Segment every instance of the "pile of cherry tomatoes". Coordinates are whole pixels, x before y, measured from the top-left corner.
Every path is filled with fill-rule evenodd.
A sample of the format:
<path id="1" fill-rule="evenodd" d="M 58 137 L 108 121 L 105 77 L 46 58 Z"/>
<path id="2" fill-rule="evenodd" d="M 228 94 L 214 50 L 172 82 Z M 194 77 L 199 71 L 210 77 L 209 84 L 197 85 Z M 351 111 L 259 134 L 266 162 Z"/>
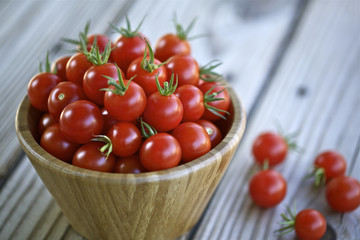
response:
<path id="1" fill-rule="evenodd" d="M 255 162 L 264 167 L 264 169 L 256 173 L 249 181 L 249 193 L 254 203 L 261 207 L 268 208 L 278 205 L 285 197 L 287 189 L 287 183 L 284 177 L 279 172 L 273 169 L 268 168 L 283 163 L 286 158 L 289 149 L 297 148 L 296 143 L 292 141 L 294 136 L 285 137 L 280 134 L 272 132 L 265 132 L 257 136 L 252 146 L 252 151 Z M 321 152 L 315 159 L 313 165 L 314 170 L 305 178 L 314 177 L 315 186 L 319 187 L 325 184 L 325 194 L 328 205 L 335 211 L 342 213 L 354 211 L 360 206 L 360 184 L 358 180 L 350 176 L 345 176 L 347 165 L 345 158 L 336 151 L 332 150 Z M 297 236 L 301 239 L 319 239 L 326 233 L 326 220 L 320 212 L 314 209 L 305 209 L 296 214 L 296 209 L 287 208 L 287 214 L 282 214 L 283 222 L 280 222 L 283 226 L 277 231 L 279 235 L 295 230 Z"/>
<path id="2" fill-rule="evenodd" d="M 218 121 L 229 116 L 230 97 L 221 76 L 212 70 L 221 63 L 214 61 L 200 68 L 196 60 L 191 54 L 191 49 L 187 38 L 194 22 L 185 29 L 175 21 L 177 34 L 168 33 L 160 38 L 153 49 L 146 36 L 139 31 L 141 23 L 135 30 L 131 29 L 130 23 L 127 18 L 127 28 L 119 28 L 112 26 L 120 35 L 114 43 L 105 35 L 99 34 L 88 35 L 89 24 L 87 24 L 84 31 L 79 34 L 79 40 L 66 40 L 78 44 L 74 55 L 59 58 L 51 65 L 47 56 L 45 69 L 33 77 L 28 84 L 28 97 L 32 106 L 43 113 L 38 125 L 40 144 L 47 152 L 61 160 L 83 168 L 104 172 L 133 173 L 162 170 L 174 167 L 180 164 L 189 162 L 205 154 L 221 142 L 224 134 L 219 130 Z"/>

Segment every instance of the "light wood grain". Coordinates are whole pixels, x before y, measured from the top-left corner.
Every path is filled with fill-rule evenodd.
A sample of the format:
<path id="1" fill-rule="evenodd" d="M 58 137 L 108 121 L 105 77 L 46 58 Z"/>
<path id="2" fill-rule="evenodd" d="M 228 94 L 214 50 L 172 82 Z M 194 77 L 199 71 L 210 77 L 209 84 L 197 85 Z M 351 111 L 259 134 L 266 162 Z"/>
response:
<path id="1" fill-rule="evenodd" d="M 220 144 L 208 153 L 193 161 L 168 170 L 141 174 L 120 174 L 102 173 L 79 168 L 63 162 L 46 153 L 38 144 L 31 133 L 36 126 L 40 113 L 31 107 L 27 97 L 22 101 L 16 116 L 16 128 L 20 143 L 40 177 L 74 228 L 76 230 L 88 239 L 170 239 L 175 238 L 185 233 L 194 226 L 202 214 L 212 194 L 230 162 L 244 132 L 246 119 L 244 110 L 234 91 L 228 86 L 229 93 L 232 100 L 231 115 L 226 123 L 230 124 L 230 130 Z"/>

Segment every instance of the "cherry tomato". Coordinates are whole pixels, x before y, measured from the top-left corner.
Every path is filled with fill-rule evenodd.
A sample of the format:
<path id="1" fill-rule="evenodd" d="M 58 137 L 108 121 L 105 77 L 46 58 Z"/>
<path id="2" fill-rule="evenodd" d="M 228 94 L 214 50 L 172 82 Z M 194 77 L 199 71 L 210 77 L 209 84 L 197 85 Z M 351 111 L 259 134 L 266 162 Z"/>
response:
<path id="1" fill-rule="evenodd" d="M 56 85 L 62 81 L 62 79 L 56 75 L 52 73 L 46 72 L 42 72 L 44 73 L 39 73 L 37 74 L 29 81 L 27 91 L 29 100 L 32 106 L 37 109 L 44 112 L 48 111 L 48 108 L 47 101 L 51 91 Z"/>
<path id="2" fill-rule="evenodd" d="M 95 104 L 89 101 L 85 100 L 78 100 L 67 105 L 63 110 L 60 116 L 60 122 L 59 120 L 61 130 L 66 138 L 76 143 L 84 144 L 88 142 L 96 135 L 100 134 L 103 128 L 103 119 L 101 111 Z"/>
<path id="3" fill-rule="evenodd" d="M 122 157 L 117 159 L 114 172 L 119 173 L 141 173 L 146 172 L 146 170 L 142 164 L 139 158 L 139 154 L 134 154 L 134 155 L 127 157 Z"/>
<path id="4" fill-rule="evenodd" d="M 51 72 L 55 73 L 56 71 L 56 75 L 57 75 L 64 81 L 68 81 L 68 80 L 66 76 L 66 67 L 67 63 L 70 58 L 70 56 L 64 56 L 57 59 L 53 63 L 51 67 Z"/>
<path id="5" fill-rule="evenodd" d="M 326 221 L 324 217 L 321 213 L 316 210 L 312 209 L 304 209 L 297 214 L 295 220 L 295 230 L 296 234 L 299 239 L 308 240 L 317 240 L 319 239 L 325 234 L 326 230 Z"/>
<path id="6" fill-rule="evenodd" d="M 186 55 L 190 55 L 191 53 L 191 48 L 189 42 L 185 39 L 181 39 L 178 35 L 172 34 L 171 33 L 163 36 L 157 41 L 155 49 L 155 57 L 161 61 L 165 61 L 169 58 L 173 56 L 181 54 Z"/>
<path id="7" fill-rule="evenodd" d="M 131 123 L 127 122 L 118 122 L 113 125 L 108 131 L 106 135 L 110 138 L 113 146 L 113 153 L 120 157 L 128 157 L 136 153 L 139 149 L 142 142 L 141 134 L 137 127 Z"/>
<path id="8" fill-rule="evenodd" d="M 201 125 L 191 122 L 186 122 L 179 125 L 173 130 L 171 134 L 177 139 L 180 145 L 182 154 L 182 161 L 186 163 L 191 161 L 205 154 L 210 151 L 211 147 L 211 143 L 209 135 Z"/>
<path id="9" fill-rule="evenodd" d="M 140 149 L 140 160 L 143 166 L 149 171 L 155 171 L 167 169 L 174 167 L 178 165 L 181 159 L 181 150 L 180 145 L 174 137 L 167 133 L 159 133 L 149 137 L 142 145 Z"/>
<path id="10" fill-rule="evenodd" d="M 183 107 L 180 99 L 173 94 L 166 96 L 163 95 L 159 92 L 155 92 L 147 98 L 147 104 L 144 111 L 143 115 L 146 122 L 155 128 L 158 132 L 167 132 L 173 129 L 181 122 L 183 115 Z"/>
<path id="11" fill-rule="evenodd" d="M 204 112 L 205 106 L 204 108 L 203 95 L 200 89 L 193 85 L 187 84 L 182 86 L 181 86 L 176 89 L 175 94 L 180 100 L 183 106 L 183 115 L 182 122 L 193 122 L 199 120 L 202 116 Z"/>
<path id="12" fill-rule="evenodd" d="M 146 71 L 142 68 L 141 63 L 143 59 L 143 57 L 139 57 L 132 62 L 131 63 L 128 68 L 127 71 L 126 77 L 129 79 L 133 77 L 134 77 L 133 81 L 139 84 L 144 90 L 147 96 L 148 96 L 157 91 L 157 87 L 155 78 L 156 74 L 161 86 L 163 86 L 163 82 L 167 81 L 167 72 L 165 66 L 161 66 L 155 69 L 151 72 Z M 154 64 L 158 65 L 161 63 L 159 60 L 155 59 Z"/>
<path id="13" fill-rule="evenodd" d="M 80 144 L 77 144 L 67 140 L 64 136 L 60 129 L 60 128 L 59 124 L 53 124 L 46 129 L 41 137 L 40 145 L 43 148 L 49 153 L 59 159 L 65 162 L 71 162 L 73 156 L 77 150 L 80 146 Z"/>
<path id="14" fill-rule="evenodd" d="M 100 106 L 104 105 L 104 99 L 105 91 L 100 90 L 108 87 L 108 80 L 105 76 L 110 77 L 118 81 L 118 74 L 117 69 L 115 65 L 111 63 L 106 63 L 102 65 L 94 65 L 89 68 L 85 73 L 83 78 L 83 82 L 82 86 L 86 95 L 91 101 Z M 122 77 L 125 74 L 121 71 Z"/>
<path id="15" fill-rule="evenodd" d="M 255 158 L 255 160 L 258 164 L 263 165 L 265 160 L 269 162 L 269 166 L 273 166 L 282 162 L 283 162 L 286 157 L 288 150 L 288 145 L 286 141 L 283 137 L 278 134 L 270 132 L 266 132 L 259 135 L 255 140 L 252 147 L 252 152 Z"/>
<path id="16" fill-rule="evenodd" d="M 38 131 L 40 138 L 44 132 L 47 128 L 57 122 L 51 117 L 51 116 L 49 112 L 43 114 L 39 121 L 38 126 Z"/>
<path id="17" fill-rule="evenodd" d="M 124 84 L 125 86 L 129 85 L 126 91 L 123 95 L 115 93 L 111 91 L 106 91 L 104 98 L 104 104 L 110 116 L 111 116 L 117 120 L 122 121 L 133 121 L 142 114 L 145 108 L 147 102 L 145 93 L 143 89 L 136 83 L 132 81 L 124 80 Z M 110 85 L 109 89 L 115 91 L 116 87 Z M 119 83 L 119 81 L 116 82 Z"/>
<path id="18" fill-rule="evenodd" d="M 343 156 L 340 154 L 334 151 L 325 151 L 317 156 L 314 162 L 314 165 L 316 169 L 323 169 L 323 173 L 327 182 L 332 178 L 345 175 L 347 165 L 345 160 Z"/>
<path id="19" fill-rule="evenodd" d="M 105 143 L 99 142 L 90 142 L 81 146 L 76 152 L 73 157 L 72 164 L 79 167 L 92 170 L 104 172 L 113 172 L 116 159 L 115 157 L 111 152 L 108 156 L 100 151 L 101 147 L 103 147 Z"/>
<path id="20" fill-rule="evenodd" d="M 119 37 L 115 43 L 115 47 L 112 49 L 110 59 L 115 63 L 124 71 L 126 72 L 131 62 L 135 60 L 135 59 L 143 56 L 146 46 L 146 44 L 144 38 L 145 38 L 143 34 L 139 34 L 141 35 L 129 36 L 127 37 L 123 35 Z"/>
<path id="21" fill-rule="evenodd" d="M 67 82 L 62 82 L 55 86 L 52 90 L 49 96 L 48 101 L 48 110 L 54 121 L 58 122 L 62 111 L 69 103 L 86 98 L 85 94 L 80 86 L 72 82 L 66 81 Z"/>
<path id="22" fill-rule="evenodd" d="M 99 49 L 100 54 L 101 53 L 104 52 L 105 48 L 109 41 L 111 41 L 106 35 L 102 34 L 92 34 L 94 35 L 89 35 L 87 38 L 87 51 L 90 51 L 94 43 L 94 42 L 96 38 L 96 44 Z"/>
<path id="23" fill-rule="evenodd" d="M 68 61 L 66 67 L 66 75 L 68 80 L 81 86 L 83 81 L 83 77 L 85 73 L 93 64 L 89 61 L 87 59 L 86 55 L 80 52 L 78 52 L 72 56 Z"/>
<path id="24" fill-rule="evenodd" d="M 220 119 L 221 117 L 219 116 L 225 116 L 227 111 L 229 110 L 230 102 L 230 97 L 225 87 L 215 82 L 205 82 L 198 87 L 202 91 L 204 96 L 205 110 L 203 115 L 202 118 L 211 121 L 215 121 Z M 219 115 L 212 113 L 214 112 L 208 109 L 215 108 L 220 110 L 215 110 L 218 114 Z M 215 101 L 211 101 L 211 99 L 215 99 L 220 98 L 220 99 Z"/>
<path id="25" fill-rule="evenodd" d="M 217 126 L 208 120 L 201 119 L 195 122 L 196 123 L 200 125 L 205 129 L 208 134 L 210 138 L 211 144 L 211 148 L 213 148 L 215 147 L 222 141 L 223 137 L 221 132 Z"/>
<path id="26" fill-rule="evenodd" d="M 249 186 L 249 192 L 252 199 L 257 205 L 261 207 L 268 208 L 273 207 L 279 204 L 284 198 L 286 194 L 287 188 L 286 181 L 280 173 L 274 170 L 262 170 L 257 173 L 250 179 Z"/>
<path id="27" fill-rule="evenodd" d="M 197 62 L 192 56 L 188 55 L 176 55 L 171 58 L 171 59 L 166 65 L 167 70 L 168 72 L 168 76 L 171 76 L 172 72 L 174 75 L 178 77 L 178 86 L 181 86 L 187 84 L 198 85 L 199 81 L 199 66 Z"/>
<path id="28" fill-rule="evenodd" d="M 349 212 L 355 210 L 360 204 L 360 184 L 358 180 L 352 177 L 348 176 L 339 176 L 332 179 L 327 183 L 326 188 L 326 199 L 330 207 L 334 210 L 338 212 Z"/>
<path id="29" fill-rule="evenodd" d="M 119 122 L 119 121 L 115 119 L 111 116 L 108 113 L 106 109 L 107 108 L 102 108 L 102 113 L 104 122 L 103 131 L 101 131 L 105 134 L 106 134 L 108 130 L 109 130 L 112 125 L 118 122 Z"/>

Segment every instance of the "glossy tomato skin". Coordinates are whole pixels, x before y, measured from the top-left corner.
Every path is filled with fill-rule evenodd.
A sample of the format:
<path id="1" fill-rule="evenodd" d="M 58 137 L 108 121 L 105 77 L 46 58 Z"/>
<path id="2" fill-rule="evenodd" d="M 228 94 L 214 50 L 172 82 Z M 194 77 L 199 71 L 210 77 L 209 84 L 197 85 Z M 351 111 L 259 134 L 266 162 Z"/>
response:
<path id="1" fill-rule="evenodd" d="M 181 86 L 187 84 L 198 85 L 199 81 L 199 66 L 197 62 L 192 56 L 188 55 L 176 55 L 171 58 L 171 59 L 166 65 L 166 66 L 168 73 L 168 77 L 169 79 L 173 72 L 175 77 L 176 75 L 178 79 L 178 86 Z"/>
<path id="2" fill-rule="evenodd" d="M 59 122 L 60 115 L 62 111 L 66 106 L 72 102 L 83 99 L 86 99 L 86 96 L 82 88 L 78 85 L 72 82 L 66 81 L 67 82 L 62 82 L 55 86 L 52 90 L 49 96 L 48 101 L 48 110 L 53 119 L 57 122 Z"/>
<path id="3" fill-rule="evenodd" d="M 214 97 L 218 98 L 222 98 L 224 100 L 220 100 L 209 102 L 207 104 L 218 109 L 225 110 L 223 111 L 228 111 L 230 106 L 230 97 L 228 92 L 226 88 L 218 83 L 214 82 L 205 82 L 199 86 L 199 88 L 205 96 L 208 91 L 212 88 L 214 89 L 209 92 L 211 94 L 221 91 L 222 89 L 223 91 L 219 93 Z M 206 107 L 203 115 L 202 118 L 213 122 L 218 120 L 222 118 L 210 112 Z M 226 113 L 222 112 L 219 112 L 221 115 L 226 117 Z"/>
<path id="4" fill-rule="evenodd" d="M 163 36 L 157 41 L 155 48 L 155 57 L 161 61 L 165 61 L 169 58 L 173 56 L 181 54 L 184 55 L 190 55 L 191 53 L 191 48 L 189 42 L 180 38 L 176 35 L 171 33 Z"/>
<path id="5" fill-rule="evenodd" d="M 203 127 L 198 124 L 191 122 L 186 122 L 180 124 L 173 130 L 171 134 L 177 139 L 180 145 L 182 154 L 182 162 L 186 163 L 191 161 L 205 154 L 210 151 L 211 147 L 211 143 L 210 138 L 208 134 Z"/>
<path id="6" fill-rule="evenodd" d="M 110 116 L 114 118 L 119 121 L 133 121 L 143 113 L 147 102 L 145 92 L 136 82 L 130 81 L 129 86 L 124 95 L 118 95 L 110 91 L 107 91 L 104 96 L 104 105 Z M 124 84 L 128 86 L 128 81 L 124 79 Z M 115 90 L 115 86 L 111 86 L 108 88 Z"/>
<path id="7" fill-rule="evenodd" d="M 360 184 L 358 180 L 352 177 L 348 176 L 340 176 L 332 179 L 327 183 L 326 188 L 326 199 L 330 207 L 334 210 L 338 212 L 349 212 L 354 210 L 359 207 L 360 203 Z"/>
<path id="8" fill-rule="evenodd" d="M 85 100 L 78 100 L 67 105 L 63 110 L 60 116 L 60 120 L 59 122 L 61 130 L 66 138 L 76 143 L 84 144 L 90 141 L 96 135 L 100 134 L 103 128 L 103 117 L 100 109 L 93 103 L 89 101 Z"/>
<path id="9" fill-rule="evenodd" d="M 334 151 L 325 151 L 318 155 L 315 160 L 314 163 L 315 168 L 320 168 L 324 169 L 324 171 L 325 177 L 327 182 L 331 179 L 338 176 L 342 176 L 345 175 L 347 165 L 346 162 L 345 158 L 340 154 Z"/>
<path id="10" fill-rule="evenodd" d="M 68 61 L 66 67 L 66 75 L 68 80 L 81 86 L 83 81 L 83 77 L 85 73 L 93 64 L 89 61 L 87 59 L 86 55 L 80 52 L 76 52 Z"/>
<path id="11" fill-rule="evenodd" d="M 186 85 L 181 86 L 176 89 L 175 94 L 180 100 L 183 106 L 183 115 L 182 122 L 193 122 L 199 120 L 202 116 L 204 112 L 205 107 L 204 106 L 203 95 L 200 89 L 195 86 L 190 84 L 186 84 Z"/>
<path id="12" fill-rule="evenodd" d="M 273 166 L 278 164 L 284 161 L 286 157 L 288 150 L 287 143 L 283 137 L 278 134 L 270 132 L 266 132 L 259 135 L 255 140 L 252 147 L 252 152 L 256 162 L 261 165 L 263 165 L 265 160 L 268 160 L 269 166 Z"/>
<path id="13" fill-rule="evenodd" d="M 163 86 L 163 82 L 167 81 L 167 71 L 165 67 L 166 66 L 162 66 L 152 71 L 154 72 L 149 72 L 145 70 L 141 67 L 141 62 L 143 59 L 143 57 L 140 57 L 132 61 L 127 70 L 126 76 L 128 80 L 129 79 L 133 77 L 134 77 L 133 81 L 139 84 L 144 90 L 147 96 L 148 96 L 157 91 L 158 91 L 155 78 L 156 74 L 158 76 L 158 80 L 161 86 Z M 161 63 L 159 60 L 155 59 L 153 64 L 157 64 L 157 65 Z"/>
<path id="14" fill-rule="evenodd" d="M 105 76 L 112 77 L 116 82 L 118 79 L 118 74 L 117 69 L 115 65 L 111 63 L 106 63 L 102 65 L 94 65 L 89 68 L 84 74 L 82 86 L 86 95 L 91 101 L 100 106 L 104 106 L 104 99 L 105 91 L 99 89 L 108 88 L 108 80 Z M 121 70 L 122 77 L 124 77 L 124 74 Z"/>
<path id="15" fill-rule="evenodd" d="M 140 149 L 140 160 L 143 166 L 149 171 L 155 171 L 167 169 L 174 167 L 178 165 L 181 159 L 181 150 L 180 145 L 174 137 L 167 133 L 159 133 L 152 136 L 145 140 Z"/>
<path id="16" fill-rule="evenodd" d="M 90 142 L 81 146 L 76 152 L 72 160 L 72 164 L 79 167 L 96 171 L 107 172 L 113 172 L 115 164 L 116 158 L 111 152 L 107 158 L 105 153 L 100 152 L 101 147 L 105 145 L 101 142 Z"/>
<path id="17" fill-rule="evenodd" d="M 49 112 L 45 113 L 44 113 L 40 119 L 38 125 L 38 132 L 40 137 L 41 137 L 45 130 L 50 126 L 56 123 L 57 123 L 51 116 Z"/>
<path id="18" fill-rule="evenodd" d="M 257 205 L 264 208 L 268 208 L 273 207 L 279 204 L 284 198 L 286 194 L 287 189 L 287 185 L 286 181 L 280 173 L 274 170 L 262 170 L 257 173 L 250 179 L 249 186 L 249 192 L 252 199 Z"/>
<path id="19" fill-rule="evenodd" d="M 124 36 L 120 36 L 115 43 L 115 47 L 112 49 L 110 57 L 111 61 L 115 63 L 125 72 L 126 72 L 131 62 L 135 60 L 136 58 L 141 57 L 143 56 L 146 46 L 145 40 L 144 39 L 144 35 L 140 34 L 143 37 L 137 36 L 136 36 L 128 38 Z"/>
<path id="20" fill-rule="evenodd" d="M 73 156 L 77 150 L 80 146 L 80 144 L 77 144 L 67 140 L 64 136 L 60 129 L 59 123 L 58 125 L 57 123 L 50 126 L 46 129 L 41 137 L 40 145 L 43 148 L 49 153 L 59 159 L 65 162 L 71 162 Z"/>
<path id="21" fill-rule="evenodd" d="M 221 132 L 217 126 L 208 120 L 201 119 L 195 122 L 196 123 L 200 125 L 205 129 L 208 134 L 210 138 L 211 144 L 211 148 L 213 148 L 215 147 L 222 141 L 223 137 Z"/>
<path id="22" fill-rule="evenodd" d="M 147 172 L 147 171 L 141 163 L 139 156 L 139 154 L 134 154 L 134 155 L 127 157 L 121 157 L 117 159 L 115 166 L 114 172 L 119 173 L 140 173 Z"/>
<path id="23" fill-rule="evenodd" d="M 141 134 L 137 127 L 133 124 L 128 122 L 118 122 L 113 125 L 108 131 L 106 135 L 110 138 L 113 146 L 113 152 L 116 156 L 121 157 L 128 157 L 136 153 L 139 149 L 142 142 Z"/>
<path id="24" fill-rule="evenodd" d="M 114 118 L 108 114 L 108 113 L 105 107 L 103 107 L 101 111 L 103 116 L 104 124 L 102 133 L 105 134 L 106 134 L 108 130 L 109 130 L 112 125 L 118 122 L 120 122 Z"/>
<path id="25" fill-rule="evenodd" d="M 324 217 L 321 213 L 316 210 L 312 209 L 304 209 L 297 214 L 295 220 L 295 231 L 298 238 L 304 240 L 317 240 L 319 239 L 325 234 L 326 230 L 326 221 Z"/>
<path id="26" fill-rule="evenodd" d="M 106 35 L 102 34 L 92 34 L 94 35 L 89 35 L 87 38 L 87 51 L 90 51 L 93 45 L 95 39 L 96 37 L 96 42 L 99 49 L 100 54 L 101 53 L 105 50 L 106 46 L 110 40 L 111 43 L 111 41 Z M 111 45 L 112 47 L 112 42 Z"/>
<path id="27" fill-rule="evenodd" d="M 152 93 L 147 99 L 147 104 L 143 114 L 145 121 L 153 127 L 159 132 L 167 132 L 175 128 L 181 122 L 183 115 L 183 107 L 180 99 L 173 94 L 165 96 L 157 92 Z"/>
<path id="28" fill-rule="evenodd" d="M 54 61 L 51 67 L 51 72 L 55 73 L 56 71 L 56 75 L 57 75 L 64 81 L 68 81 L 67 77 L 66 76 L 66 67 L 67 63 L 70 58 L 70 56 L 64 56 L 59 58 Z"/>

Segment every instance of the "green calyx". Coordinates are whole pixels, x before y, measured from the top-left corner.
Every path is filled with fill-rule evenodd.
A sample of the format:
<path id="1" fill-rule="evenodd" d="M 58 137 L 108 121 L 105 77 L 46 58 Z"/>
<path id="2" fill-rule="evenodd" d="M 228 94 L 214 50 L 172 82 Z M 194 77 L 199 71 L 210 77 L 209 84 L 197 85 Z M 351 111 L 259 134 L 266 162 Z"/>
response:
<path id="1" fill-rule="evenodd" d="M 93 139 L 90 140 L 95 141 L 106 143 L 105 144 L 105 145 L 100 148 L 99 151 L 104 154 L 106 155 L 106 159 L 107 159 L 112 151 L 113 148 L 111 140 L 108 136 L 104 135 L 95 135 Z"/>
<path id="2" fill-rule="evenodd" d="M 57 73 L 57 69 L 55 68 L 54 72 L 51 72 L 51 64 L 49 60 L 49 53 L 48 51 L 46 55 L 45 66 L 45 71 L 43 71 L 42 64 L 40 61 L 39 66 L 39 72 L 41 73 L 43 72 L 56 74 Z"/>
<path id="3" fill-rule="evenodd" d="M 217 116 L 221 117 L 222 119 L 226 120 L 226 117 L 219 113 L 224 113 L 228 115 L 230 115 L 230 113 L 229 112 L 209 105 L 208 103 L 211 102 L 225 100 L 224 98 L 217 98 L 216 96 L 225 90 L 225 86 L 222 90 L 215 92 L 211 93 L 214 89 L 215 87 L 219 86 L 223 86 L 223 84 L 217 84 L 219 85 L 215 85 L 208 90 L 204 95 L 204 104 L 205 106 L 209 111 Z"/>
<path id="4" fill-rule="evenodd" d="M 307 175 L 305 176 L 305 180 L 306 179 L 314 177 L 315 179 L 314 185 L 317 187 L 324 185 L 325 185 L 327 179 L 326 178 L 325 169 L 320 167 L 315 167 L 313 171 Z"/>
<path id="5" fill-rule="evenodd" d="M 214 71 L 215 68 L 222 64 L 223 63 L 218 60 L 213 60 L 208 63 L 200 68 L 199 74 L 199 78 L 207 82 L 217 82 L 221 80 L 222 76 L 222 75 Z"/>
<path id="6" fill-rule="evenodd" d="M 174 93 L 176 90 L 178 83 L 178 78 L 176 75 L 176 82 L 174 86 L 174 73 L 172 73 L 170 80 L 170 82 L 164 82 L 164 87 L 161 87 L 160 83 L 158 79 L 158 73 L 155 77 L 157 88 L 160 94 L 164 96 L 168 96 Z"/>
<path id="7" fill-rule="evenodd" d="M 120 29 L 111 23 L 110 24 L 113 29 L 117 32 L 121 34 L 123 36 L 127 38 L 138 36 L 142 37 L 141 36 L 138 32 L 145 18 L 145 15 L 135 30 L 133 30 L 131 29 L 131 25 L 127 15 L 126 16 L 126 22 L 127 28 L 120 28 Z"/>
<path id="8" fill-rule="evenodd" d="M 140 118 L 141 128 L 141 132 L 143 137 L 147 139 L 148 138 L 156 134 L 157 134 L 157 133 L 156 129 L 147 123 L 142 120 L 142 118 Z"/>
<path id="9" fill-rule="evenodd" d="M 180 39 L 185 40 L 189 40 L 195 38 L 193 37 L 189 38 L 189 34 L 193 28 L 195 24 L 197 19 L 195 18 L 194 18 L 186 29 L 180 24 L 177 20 L 176 14 L 175 14 L 173 19 L 176 31 L 176 34 Z"/>
<path id="10" fill-rule="evenodd" d="M 83 53 L 87 58 L 88 61 L 95 65 L 102 65 L 107 63 L 109 59 L 111 51 L 111 41 L 108 42 L 103 52 L 101 53 L 100 54 L 99 48 L 97 44 L 97 40 L 95 36 L 95 38 L 93 44 L 90 50 L 91 51 L 83 50 L 79 50 L 79 52 Z"/>
<path id="11" fill-rule="evenodd" d="M 109 91 L 117 95 L 123 96 L 126 92 L 130 84 L 130 82 L 137 76 L 133 76 L 128 82 L 126 86 L 122 77 L 120 68 L 116 65 L 118 76 L 119 81 L 118 82 L 114 79 L 111 77 L 104 75 L 102 76 L 108 79 L 108 85 L 116 87 L 114 88 L 116 89 L 108 88 L 103 88 L 99 90 L 101 91 Z"/>
<path id="12" fill-rule="evenodd" d="M 289 206 L 286 206 L 286 212 L 288 215 L 288 216 L 282 212 L 281 216 L 283 220 L 283 221 L 278 224 L 283 225 L 283 227 L 275 231 L 276 235 L 279 236 L 286 234 L 294 230 L 295 226 L 296 212 L 295 203 L 292 210 Z"/>
<path id="13" fill-rule="evenodd" d="M 153 51 L 148 41 L 145 38 L 146 45 L 143 57 L 143 59 L 141 62 L 141 68 L 150 73 L 154 71 L 156 69 L 168 63 L 171 59 L 171 58 L 168 59 L 164 62 L 157 65 L 156 63 L 155 65 L 155 59 Z M 147 49 L 149 49 L 149 57 L 147 57 Z"/>
<path id="14" fill-rule="evenodd" d="M 87 38 L 90 26 L 90 21 L 88 21 L 85 26 L 84 31 L 79 33 L 79 40 L 76 40 L 68 38 L 62 38 L 62 40 L 68 43 L 73 44 L 79 46 L 81 51 L 87 51 L 87 42 L 88 44 Z"/>

